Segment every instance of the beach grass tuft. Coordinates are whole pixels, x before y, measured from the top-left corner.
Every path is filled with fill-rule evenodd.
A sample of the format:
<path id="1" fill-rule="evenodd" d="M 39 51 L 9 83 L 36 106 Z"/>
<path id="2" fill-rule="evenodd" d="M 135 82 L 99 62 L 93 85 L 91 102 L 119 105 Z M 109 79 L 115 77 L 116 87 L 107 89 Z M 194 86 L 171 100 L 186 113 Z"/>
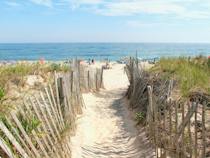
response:
<path id="1" fill-rule="evenodd" d="M 4 90 L 1 86 L 0 88 L 0 101 L 1 101 L 5 94 Z"/>
<path id="2" fill-rule="evenodd" d="M 197 90 L 201 90 L 207 93 L 210 93 L 210 84 L 209 86 L 210 80 L 210 67 L 209 65 L 210 59 L 202 56 L 197 56 L 199 57 L 191 58 L 187 58 L 183 57 L 177 58 L 161 58 L 160 60 L 155 66 L 152 70 L 153 71 L 162 73 L 164 78 L 173 78 L 177 80 L 178 82 L 183 96 L 187 96 L 191 91 Z"/>
<path id="3" fill-rule="evenodd" d="M 5 66 L 1 66 L 0 69 L 0 85 L 1 89 L 5 89 L 5 86 L 8 81 L 11 81 L 17 84 L 21 83 L 21 80 L 22 82 L 24 76 L 31 75 L 41 74 L 45 74 L 49 72 L 60 71 L 58 72 L 62 71 L 65 72 L 69 70 L 69 66 L 64 64 L 63 65 L 61 64 L 52 63 L 48 64 L 30 63 L 22 63 L 13 65 Z"/>

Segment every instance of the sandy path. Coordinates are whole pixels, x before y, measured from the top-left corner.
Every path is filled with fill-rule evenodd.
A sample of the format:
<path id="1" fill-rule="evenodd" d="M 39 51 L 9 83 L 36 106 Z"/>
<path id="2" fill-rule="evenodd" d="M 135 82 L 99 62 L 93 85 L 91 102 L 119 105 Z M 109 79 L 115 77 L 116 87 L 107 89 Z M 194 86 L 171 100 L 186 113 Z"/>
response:
<path id="1" fill-rule="evenodd" d="M 72 145 L 72 158 L 137 158 L 152 157 L 153 152 L 148 142 L 147 142 L 145 134 L 143 130 L 137 130 L 135 126 L 135 122 L 131 118 L 129 110 L 127 108 L 127 100 L 123 97 L 126 91 L 128 84 L 127 76 L 125 74 L 123 70 L 123 65 L 115 64 L 111 70 L 106 70 L 104 73 L 104 82 L 106 90 L 102 90 L 99 94 L 91 94 L 91 93 L 83 95 L 86 107 L 82 116 L 80 116 L 77 122 L 78 126 L 76 135 L 71 139 Z"/>

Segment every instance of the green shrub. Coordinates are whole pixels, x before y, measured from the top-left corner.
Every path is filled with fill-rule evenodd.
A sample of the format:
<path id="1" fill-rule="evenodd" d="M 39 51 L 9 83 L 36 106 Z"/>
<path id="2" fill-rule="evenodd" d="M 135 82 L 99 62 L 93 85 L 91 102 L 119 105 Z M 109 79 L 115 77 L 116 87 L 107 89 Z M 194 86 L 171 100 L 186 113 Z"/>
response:
<path id="1" fill-rule="evenodd" d="M 139 124 L 143 122 L 145 118 L 145 114 L 143 112 L 139 112 L 137 113 L 136 114 L 135 118 L 137 122 L 137 124 Z"/>
<path id="2" fill-rule="evenodd" d="M 0 101 L 1 101 L 5 94 L 4 90 L 1 86 L 0 88 Z"/>
<path id="3" fill-rule="evenodd" d="M 20 116 L 20 120 L 23 127 L 25 131 L 29 134 L 40 125 L 41 122 L 39 121 L 37 117 L 33 116 L 29 117 L 31 118 L 27 117 L 27 118 Z"/>
<path id="4" fill-rule="evenodd" d="M 68 65 L 64 65 L 53 63 L 50 65 L 50 71 L 60 71 L 67 72 L 68 71 L 70 67 Z"/>
<path id="5" fill-rule="evenodd" d="M 210 57 L 209 55 L 207 63 L 209 69 L 210 67 Z"/>
<path id="6" fill-rule="evenodd" d="M 59 65 L 55 63 L 54 63 L 50 65 L 51 71 L 58 71 L 60 69 L 60 65 Z"/>

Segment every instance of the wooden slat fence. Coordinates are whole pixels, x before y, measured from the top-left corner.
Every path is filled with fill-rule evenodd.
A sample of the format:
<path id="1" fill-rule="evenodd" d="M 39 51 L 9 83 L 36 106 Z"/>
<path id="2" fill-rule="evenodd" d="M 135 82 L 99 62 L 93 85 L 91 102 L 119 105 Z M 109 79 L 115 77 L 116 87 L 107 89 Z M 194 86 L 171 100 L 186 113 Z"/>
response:
<path id="1" fill-rule="evenodd" d="M 103 69 L 98 69 L 90 68 L 80 65 L 79 61 L 74 60 L 72 65 L 70 67 L 70 71 L 66 73 L 54 73 L 54 85 L 49 85 L 37 93 L 24 99 L 24 106 L 18 106 L 18 109 L 10 112 L 10 115 L 4 116 L 0 121 L 0 152 L 2 157 L 17 158 L 15 157 L 32 158 L 54 158 L 71 158 L 70 137 L 74 133 L 76 128 L 75 120 L 77 114 L 81 114 L 83 105 L 82 92 L 96 91 L 103 87 Z"/>
<path id="2" fill-rule="evenodd" d="M 175 158 L 203 158 L 208 157 L 207 150 L 207 141 L 206 137 L 207 133 L 206 126 L 207 126 L 206 117 L 206 109 L 208 102 L 205 100 L 199 97 L 193 100 L 189 100 L 184 102 L 174 100 L 171 98 L 171 94 L 174 84 L 173 80 L 168 81 L 163 85 L 158 85 L 158 87 L 153 83 L 156 81 L 150 81 L 148 74 L 143 71 L 138 65 L 135 59 L 131 59 L 127 65 L 125 70 L 128 75 L 130 82 L 130 86 L 127 93 L 130 103 L 133 108 L 137 108 L 144 113 L 145 120 L 145 124 L 149 138 L 154 145 L 157 158 L 164 158 L 168 157 Z M 158 88 L 162 90 L 157 93 Z"/>
<path id="3" fill-rule="evenodd" d="M 98 69 L 100 68 L 93 69 L 89 67 L 84 67 L 84 66 L 80 68 L 80 74 L 81 76 L 80 80 L 81 88 L 82 92 L 97 91 L 101 88 L 104 88 L 103 81 L 103 69 Z"/>

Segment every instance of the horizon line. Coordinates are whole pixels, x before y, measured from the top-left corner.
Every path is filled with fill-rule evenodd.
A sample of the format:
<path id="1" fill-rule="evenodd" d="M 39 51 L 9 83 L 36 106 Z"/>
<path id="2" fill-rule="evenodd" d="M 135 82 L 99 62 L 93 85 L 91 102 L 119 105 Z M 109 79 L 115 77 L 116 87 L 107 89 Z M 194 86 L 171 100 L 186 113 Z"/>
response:
<path id="1" fill-rule="evenodd" d="M 210 42 L 0 42 L 0 44 L 122 44 L 120 43 L 125 44 L 210 44 Z"/>

